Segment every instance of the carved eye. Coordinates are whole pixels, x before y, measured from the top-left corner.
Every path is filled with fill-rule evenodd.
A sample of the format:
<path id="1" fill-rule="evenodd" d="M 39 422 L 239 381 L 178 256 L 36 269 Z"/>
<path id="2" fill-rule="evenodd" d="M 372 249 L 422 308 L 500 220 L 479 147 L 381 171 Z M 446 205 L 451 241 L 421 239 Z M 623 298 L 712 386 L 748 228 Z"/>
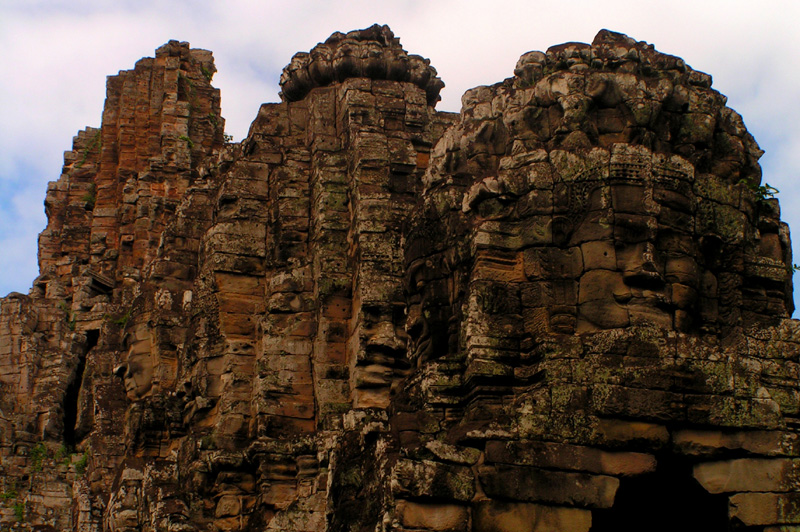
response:
<path id="1" fill-rule="evenodd" d="M 229 195 L 225 195 L 219 198 L 218 205 L 218 211 L 222 216 L 232 214 L 236 207 L 237 197 Z"/>
<path id="2" fill-rule="evenodd" d="M 477 207 L 478 215 L 483 218 L 490 219 L 494 219 L 506 216 L 510 213 L 509 201 L 501 197 L 497 197 L 495 198 L 491 198 L 480 201 Z"/>
<path id="3" fill-rule="evenodd" d="M 562 246 L 567 244 L 573 232 L 573 222 L 565 216 L 557 216 L 553 218 L 552 225 L 552 231 L 553 245 Z"/>
<path id="4" fill-rule="evenodd" d="M 408 329 L 407 334 L 412 338 L 419 338 L 422 334 L 424 327 L 424 325 L 421 319 L 417 319 L 412 323 Z"/>

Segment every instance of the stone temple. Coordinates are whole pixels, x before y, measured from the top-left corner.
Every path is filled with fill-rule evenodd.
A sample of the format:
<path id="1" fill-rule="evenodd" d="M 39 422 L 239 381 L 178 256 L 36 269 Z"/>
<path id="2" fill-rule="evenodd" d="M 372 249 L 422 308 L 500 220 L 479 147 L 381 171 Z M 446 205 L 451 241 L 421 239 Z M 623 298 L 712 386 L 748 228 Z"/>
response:
<path id="1" fill-rule="evenodd" d="M 292 59 L 281 75 L 282 102 L 262 105 L 243 142 L 226 142 L 212 54 L 173 40 L 109 80 L 102 125 L 79 132 L 44 200 L 49 222 L 39 239 L 39 274 L 28 295 L 11 293 L 0 306 L 0 529 L 17 531 L 392 531 L 421 532 L 800 531 L 800 322 L 789 319 L 793 310 L 789 232 L 770 187 L 761 184 L 760 149 L 724 96 L 711 88 L 711 77 L 624 35 L 602 30 L 591 44 L 569 43 L 522 55 L 510 79 L 466 92 L 460 114 L 435 111 L 443 83 L 427 59 L 406 52 L 386 25 L 333 36 Z"/>

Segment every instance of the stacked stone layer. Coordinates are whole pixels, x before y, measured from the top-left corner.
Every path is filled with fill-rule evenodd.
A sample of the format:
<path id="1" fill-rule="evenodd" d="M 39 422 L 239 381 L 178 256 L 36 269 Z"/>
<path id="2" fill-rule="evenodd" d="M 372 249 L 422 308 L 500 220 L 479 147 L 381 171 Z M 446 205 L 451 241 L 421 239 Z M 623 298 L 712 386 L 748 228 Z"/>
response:
<path id="1" fill-rule="evenodd" d="M 374 27 L 334 36 L 293 60 L 282 75 L 283 103 L 263 104 L 245 140 L 225 145 L 211 54 L 173 41 L 109 81 L 102 127 L 81 131 L 45 201 L 49 223 L 40 238 L 40 273 L 29 295 L 10 294 L 0 308 L 0 524 L 12 530 L 207 530 L 588 531 L 658 529 L 791 531 L 799 528 L 800 327 L 792 319 L 790 234 L 760 175 L 758 146 L 707 76 L 645 44 L 605 30 L 590 44 L 571 43 L 523 55 L 511 79 L 465 93 L 461 115 L 434 111 L 441 83 L 426 59 L 407 54 L 387 27 Z"/>

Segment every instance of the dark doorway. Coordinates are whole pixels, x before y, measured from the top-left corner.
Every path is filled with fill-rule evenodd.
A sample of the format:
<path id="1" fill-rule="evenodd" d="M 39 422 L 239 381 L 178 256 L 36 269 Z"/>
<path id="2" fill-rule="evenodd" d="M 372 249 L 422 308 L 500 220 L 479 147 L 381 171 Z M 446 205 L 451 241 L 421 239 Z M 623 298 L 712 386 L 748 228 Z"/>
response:
<path id="1" fill-rule="evenodd" d="M 692 465 L 687 460 L 669 455 L 658 457 L 658 466 L 655 473 L 627 479 L 622 479 L 612 508 L 593 511 L 591 532 L 640 532 L 644 530 L 652 532 L 729 532 L 727 495 L 711 495 L 692 477 Z"/>

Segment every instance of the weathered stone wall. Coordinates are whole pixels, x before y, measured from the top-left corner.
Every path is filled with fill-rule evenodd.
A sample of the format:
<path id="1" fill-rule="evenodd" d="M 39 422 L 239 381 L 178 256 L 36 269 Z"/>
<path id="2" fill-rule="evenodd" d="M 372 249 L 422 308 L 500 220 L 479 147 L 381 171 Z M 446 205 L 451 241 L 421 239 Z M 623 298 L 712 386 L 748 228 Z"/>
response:
<path id="1" fill-rule="evenodd" d="M 262 105 L 246 139 L 225 145 L 211 54 L 173 41 L 110 80 L 102 127 L 80 132 L 45 200 L 49 224 L 40 237 L 40 274 L 29 295 L 11 294 L 0 309 L 0 523 L 11 530 L 367 530 L 448 531 L 765 530 L 797 529 L 800 328 L 792 319 L 790 235 L 775 201 L 760 187 L 760 149 L 706 75 L 646 44 L 603 30 L 591 45 L 572 43 L 523 55 L 511 79 L 467 92 L 460 115 L 434 111 L 442 83 L 426 59 L 406 53 L 387 26 L 332 37 L 293 59 L 281 77 L 283 102 Z"/>
<path id="2" fill-rule="evenodd" d="M 219 92 L 208 84 L 215 70 L 210 52 L 190 49 L 186 43 L 171 42 L 158 49 L 155 58 L 142 59 L 134 69 L 109 78 L 102 128 L 80 131 L 70 152 L 66 152 L 62 177 L 49 186 L 45 205 L 49 224 L 40 236 L 39 256 L 40 272 L 28 297 L 16 293 L 3 300 L 0 339 L 2 351 L 3 416 L 7 429 L 0 434 L 5 521 L 49 525 L 62 530 L 99 521 L 101 510 L 90 500 L 113 480 L 119 460 L 124 454 L 126 408 L 124 388 L 110 378 L 117 363 L 132 300 L 140 292 L 143 270 L 152 263 L 164 226 L 170 221 L 194 175 L 198 162 L 223 144 L 223 123 L 219 111 Z M 98 458 L 93 474 L 83 474 L 91 446 Z"/>

